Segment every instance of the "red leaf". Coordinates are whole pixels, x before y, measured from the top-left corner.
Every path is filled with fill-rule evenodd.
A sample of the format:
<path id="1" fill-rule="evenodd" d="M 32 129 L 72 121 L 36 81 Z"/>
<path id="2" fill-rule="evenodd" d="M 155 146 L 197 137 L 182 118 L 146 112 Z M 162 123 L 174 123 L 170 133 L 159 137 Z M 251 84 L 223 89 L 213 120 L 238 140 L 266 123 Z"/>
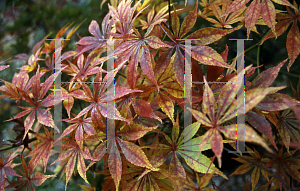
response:
<path id="1" fill-rule="evenodd" d="M 261 5 L 260 0 L 253 0 L 249 7 L 247 9 L 245 15 L 245 22 L 247 29 L 247 38 L 249 38 L 249 35 L 251 30 L 255 25 L 260 15 L 261 11 Z"/>
<path id="2" fill-rule="evenodd" d="M 288 65 L 287 69 L 289 72 L 289 69 L 294 62 L 296 58 L 297 58 L 300 53 L 300 33 L 297 24 L 297 22 L 294 22 L 287 36 L 286 42 L 286 46 L 287 50 L 290 60 L 290 61 Z"/>

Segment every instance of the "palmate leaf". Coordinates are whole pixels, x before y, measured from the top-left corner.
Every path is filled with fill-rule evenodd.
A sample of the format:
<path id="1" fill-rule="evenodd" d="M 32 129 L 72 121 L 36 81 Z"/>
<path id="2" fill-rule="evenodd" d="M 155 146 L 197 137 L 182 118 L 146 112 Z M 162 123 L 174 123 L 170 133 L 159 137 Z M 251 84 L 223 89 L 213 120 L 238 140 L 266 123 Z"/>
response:
<path id="1" fill-rule="evenodd" d="M 245 14 L 245 23 L 247 30 L 247 38 L 249 38 L 250 31 L 254 28 L 261 14 L 261 16 L 265 24 L 271 28 L 274 36 L 278 36 L 281 35 L 277 33 L 276 26 L 276 20 L 275 22 L 276 16 L 276 12 L 275 8 L 273 4 L 270 0 L 263 0 L 262 2 L 258 0 L 253 0 L 247 8 Z M 250 0 L 234 0 L 230 5 L 224 14 L 224 15 L 228 15 L 230 13 L 235 12 L 241 9 L 243 10 L 245 6 Z M 291 7 L 297 10 L 295 6 L 294 6 L 286 0 L 271 0 L 275 3 Z"/>
<path id="2" fill-rule="evenodd" d="M 119 86 L 115 87 L 115 91 L 114 92 L 112 88 L 110 91 L 106 92 L 105 91 L 111 82 L 108 81 L 107 80 L 107 78 L 110 79 L 109 75 L 115 75 L 122 65 L 119 65 L 121 66 L 105 76 L 104 81 L 108 82 L 104 83 L 95 83 L 93 84 L 93 88 L 94 94 L 93 94 L 88 86 L 84 83 L 82 85 L 83 90 L 76 90 L 69 95 L 71 95 L 78 99 L 80 99 L 90 103 L 90 105 L 80 111 L 76 118 L 78 118 L 82 116 L 91 110 L 92 110 L 92 113 L 91 118 L 93 122 L 97 122 L 98 121 L 98 117 L 100 114 L 105 117 L 108 117 L 107 110 L 107 101 L 112 101 L 112 100 L 120 98 L 128 94 L 135 92 L 142 92 L 139 90 L 134 90 Z M 121 116 L 118 110 L 115 107 L 114 115 L 114 119 L 125 121 L 129 123 L 129 121 Z M 96 77 L 96 81 L 101 81 L 100 77 L 101 73 L 97 73 Z"/>
<path id="3" fill-rule="evenodd" d="M 141 167 L 155 171 L 159 169 L 154 168 L 141 148 L 135 144 L 129 141 L 134 141 L 141 138 L 148 132 L 153 130 L 158 127 L 145 127 L 141 125 L 135 124 L 132 123 L 132 119 L 128 118 L 131 122 L 130 125 L 119 123 L 116 124 L 116 132 L 110 132 L 108 129 L 107 140 L 101 143 L 95 150 L 93 154 L 94 161 L 90 164 L 88 168 L 93 164 L 98 161 L 108 153 L 108 165 L 110 174 L 114 181 L 115 187 L 119 188 L 122 172 L 122 166 L 125 161 L 121 156 L 120 149 L 126 160 L 132 164 Z"/>
<path id="4" fill-rule="evenodd" d="M 171 181 L 170 177 L 167 172 L 166 165 L 160 166 L 160 171 L 153 171 L 142 167 L 136 166 L 124 160 L 125 164 L 130 168 L 126 168 L 123 172 L 122 177 L 122 182 L 123 180 L 127 182 L 124 186 L 122 190 L 146 190 L 144 191 L 153 190 L 164 190 L 169 191 L 174 190 L 174 186 Z M 145 150 L 145 153 L 148 158 L 151 158 L 151 152 L 153 151 L 149 150 L 149 151 Z M 153 166 L 157 165 L 155 163 L 151 163 L 151 160 L 150 162 Z"/>
<path id="5" fill-rule="evenodd" d="M 230 1 L 223 1 L 219 2 L 217 1 L 213 1 L 213 2 L 201 4 L 204 8 L 203 12 L 200 12 L 200 16 L 207 20 L 208 21 L 214 24 L 213 26 L 219 28 L 227 28 L 232 29 L 227 31 L 223 30 L 213 30 L 216 31 L 222 31 L 222 33 L 224 33 L 240 29 L 243 26 L 239 25 L 235 27 L 234 29 L 232 25 L 236 23 L 244 20 L 244 16 L 243 13 L 246 8 L 246 6 L 240 6 L 242 7 L 238 10 L 230 14 L 225 14 L 229 7 L 230 3 Z M 208 16 L 214 16 L 213 18 Z M 219 6 L 222 5 L 222 7 Z"/>
<path id="6" fill-rule="evenodd" d="M 74 171 L 75 166 L 76 162 L 76 157 L 77 159 L 77 170 L 80 176 L 84 179 L 87 184 L 88 182 L 86 176 L 86 171 L 87 169 L 85 165 L 84 159 L 93 160 L 87 147 L 80 147 L 75 141 L 74 142 L 72 136 L 70 140 L 69 138 L 69 142 L 62 145 L 65 149 L 52 164 L 57 163 L 55 162 L 61 161 L 61 163 L 65 162 L 67 159 L 67 163 L 64 169 L 64 173 L 66 174 L 66 179 L 65 190 L 67 189 L 67 185 Z"/>
<path id="7" fill-rule="evenodd" d="M 12 188 L 16 187 L 18 188 L 14 190 L 20 191 L 23 190 L 25 190 L 25 187 L 27 191 L 28 190 L 35 191 L 35 187 L 34 189 L 33 184 L 36 186 L 39 186 L 47 180 L 48 178 L 55 177 L 55 175 L 44 175 L 43 173 L 39 172 L 32 173 L 34 169 L 29 165 L 28 167 L 24 159 L 23 155 L 20 155 L 23 171 L 19 169 L 18 169 L 20 173 L 21 173 L 23 177 L 18 179 L 17 181 L 10 183 L 10 185 L 5 188 Z"/>
<path id="8" fill-rule="evenodd" d="M 286 46 L 288 54 L 290 61 L 287 68 L 288 71 L 300 53 L 300 34 L 297 23 L 300 17 L 299 10 L 297 7 L 297 3 L 296 6 L 291 5 L 288 1 L 282 0 L 284 1 L 275 1 L 273 0 L 274 2 L 292 7 L 295 10 L 296 16 L 287 6 L 288 14 L 284 13 L 281 13 L 277 14 L 278 19 L 282 20 L 276 23 L 275 28 L 275 32 L 269 32 L 267 36 L 265 37 L 261 43 L 261 44 L 267 39 L 276 37 L 275 33 L 278 36 L 282 35 L 288 28 L 292 23 L 292 26 L 289 31 L 287 37 L 286 42 Z"/>
<path id="9" fill-rule="evenodd" d="M 4 191 L 5 186 L 5 182 L 7 178 L 7 176 L 14 176 L 21 177 L 20 175 L 16 174 L 16 173 L 13 169 L 15 165 L 16 164 L 12 164 L 13 159 L 17 156 L 14 152 L 13 154 L 10 154 L 4 161 L 4 155 L 0 160 L 0 190 L 3 191 Z"/>
<path id="10" fill-rule="evenodd" d="M 47 164 L 50 156 L 52 155 L 51 151 L 54 145 L 53 130 L 52 128 L 50 132 L 49 131 L 45 126 L 44 129 L 45 134 L 41 133 L 37 133 L 36 136 L 39 141 L 41 141 L 39 144 L 34 147 L 27 157 L 31 157 L 30 163 L 29 163 L 32 169 L 33 168 L 34 170 L 41 160 L 43 161 L 44 169 L 44 173 L 46 173 Z"/>
<path id="11" fill-rule="evenodd" d="M 171 47 L 164 43 L 157 37 L 153 35 L 146 34 L 143 38 L 136 29 L 134 30 L 136 34 L 134 36 L 133 34 L 124 42 L 118 46 L 115 50 L 114 55 L 120 55 L 116 61 L 117 65 L 125 61 L 130 59 L 127 71 L 127 79 L 128 83 L 133 90 L 136 86 L 137 74 L 137 70 L 138 62 L 140 62 L 140 65 L 143 72 L 156 86 L 158 89 L 158 87 L 153 70 L 153 63 L 150 54 L 149 46 L 154 49 L 158 49 L 164 47 Z"/>
<path id="12" fill-rule="evenodd" d="M 185 63 L 184 57 L 180 49 L 185 50 L 183 43 L 184 41 L 177 39 L 183 39 L 186 35 L 192 28 L 196 22 L 197 18 L 198 2 L 197 0 L 196 5 L 192 11 L 188 15 L 184 20 L 181 25 L 177 14 L 175 10 L 171 17 L 172 21 L 172 25 L 173 33 L 167 28 L 163 26 L 161 26 L 164 31 L 173 42 L 168 43 L 173 47 L 167 50 L 167 55 L 175 50 L 175 56 L 174 69 L 176 78 L 181 87 L 184 87 L 184 81 L 183 77 L 184 71 L 184 61 Z M 209 47 L 204 45 L 211 43 L 219 39 L 227 34 L 227 33 L 223 31 L 223 34 L 220 30 L 216 31 L 212 30 L 208 32 L 204 32 L 204 30 L 200 31 L 196 31 L 185 38 L 188 39 L 203 39 L 201 38 L 207 39 L 200 42 L 202 43 L 198 43 L 192 40 L 192 43 L 198 44 L 197 46 L 193 45 L 190 48 L 192 53 L 190 56 L 194 59 L 198 61 L 203 64 L 223 67 L 228 68 L 232 68 L 226 64 L 222 58 L 216 51 Z M 171 56 L 167 56 L 165 62 L 159 64 L 165 64 L 163 63 L 169 64 L 171 61 Z M 157 68 L 162 66 L 157 64 Z"/>
<path id="13" fill-rule="evenodd" d="M 61 71 L 51 75 L 41 86 L 40 80 L 40 76 L 39 67 L 38 65 L 37 73 L 27 82 L 32 83 L 31 88 L 31 93 L 28 88 L 22 89 L 13 85 L 9 84 L 10 88 L 16 88 L 23 100 L 24 100 L 28 103 L 34 107 L 24 107 L 18 106 L 25 110 L 19 113 L 13 118 L 7 121 L 20 118 L 28 114 L 30 114 L 26 118 L 24 122 L 25 131 L 23 139 L 25 138 L 29 130 L 32 126 L 35 120 L 35 113 L 37 114 L 37 118 L 40 123 L 47 126 L 51 127 L 55 129 L 59 132 L 59 129 L 55 125 L 50 112 L 49 109 L 50 108 L 60 102 L 64 99 L 68 98 L 69 96 L 66 91 L 62 91 L 61 97 L 54 99 L 54 92 L 50 93 L 46 98 L 44 98 L 46 94 L 52 85 L 54 81 Z M 44 107 L 49 108 L 47 109 L 42 109 L 39 107 Z M 33 101 L 32 99 L 33 96 Z"/>
<path id="14" fill-rule="evenodd" d="M 287 149 L 289 152 L 289 145 L 291 141 L 291 140 L 296 143 L 300 142 L 299 123 L 300 122 L 296 118 L 293 112 L 291 112 L 291 109 L 285 109 L 280 115 L 277 111 L 276 114 L 275 121 L 272 121 L 272 122 L 276 127 L 282 140 L 284 145 Z"/>
<path id="15" fill-rule="evenodd" d="M 236 80 L 240 83 L 234 84 L 227 84 L 222 87 L 220 94 L 217 101 L 216 101 L 213 93 L 209 86 L 204 77 L 205 86 L 203 96 L 202 108 L 202 112 L 188 108 L 199 123 L 203 125 L 208 127 L 209 129 L 203 136 L 203 140 L 199 147 L 199 152 L 208 143 L 210 143 L 212 149 L 218 159 L 220 166 L 221 164 L 221 156 L 223 148 L 222 138 L 219 132 L 221 132 L 227 137 L 231 139 L 235 139 L 236 133 L 236 125 L 232 125 L 222 126 L 223 123 L 230 120 L 237 115 L 240 115 L 246 113 L 256 106 L 267 94 L 275 92 L 283 88 L 284 87 L 274 88 L 257 88 L 248 90 L 245 95 L 245 99 L 237 99 L 237 106 L 233 102 L 235 98 L 237 91 L 236 87 L 241 87 L 241 77 L 244 75 L 241 71 L 238 75 L 230 79 L 230 81 L 235 82 Z M 245 127 L 245 142 L 251 142 L 256 143 L 261 145 L 270 152 L 272 151 L 263 140 L 263 139 L 259 137 L 251 127 L 246 124 L 237 124 L 238 130 Z M 236 108 L 241 108 L 244 103 L 245 105 L 245 110 L 240 111 Z M 215 107 L 216 103 L 219 109 L 215 110 Z M 244 70 L 248 71 L 250 67 L 248 67 Z"/>
<path id="16" fill-rule="evenodd" d="M 267 168 L 274 165 L 278 174 L 284 181 L 289 182 L 291 177 L 296 180 L 299 181 L 300 181 L 300 172 L 298 171 L 300 162 L 300 160 L 294 157 L 293 156 L 297 150 L 293 150 L 288 152 L 284 152 L 283 149 L 283 147 L 282 146 L 278 153 L 274 154 L 266 154 L 269 155 L 271 157 L 266 165 Z M 282 183 L 280 182 L 276 179 L 279 184 L 279 188 L 282 189 Z M 290 176 L 286 175 L 289 174 Z"/>
<path id="17" fill-rule="evenodd" d="M 241 158 L 235 158 L 233 159 L 243 164 L 238 167 L 230 176 L 235 175 L 239 175 L 244 174 L 253 168 L 254 168 L 251 175 L 251 182 L 253 190 L 256 186 L 260 177 L 260 173 L 261 174 L 268 180 L 269 180 L 267 171 L 265 169 L 261 168 L 250 162 L 248 161 L 251 161 L 260 164 L 261 166 L 265 166 L 266 165 L 262 162 L 268 162 L 269 160 L 269 159 L 261 157 L 257 150 L 253 149 L 253 152 L 249 152 L 250 156 L 243 156 L 248 160 L 245 160 Z M 248 152 L 249 151 L 252 151 L 251 149 L 247 147 Z"/>
<path id="18" fill-rule="evenodd" d="M 198 172 L 203 173 L 215 173 L 224 177 L 227 178 L 222 172 L 217 169 L 207 157 L 201 154 L 198 157 L 197 155 L 199 147 L 203 141 L 203 137 L 199 137 L 192 139 L 192 138 L 197 132 L 200 126 L 199 121 L 188 126 L 181 134 L 176 142 L 176 135 L 171 138 L 167 134 L 162 133 L 167 142 L 167 145 L 162 144 L 151 146 L 151 148 L 156 149 L 163 149 L 158 154 L 153 157 L 151 161 L 158 166 L 162 165 L 168 158 L 171 153 L 172 155 L 171 162 L 169 166 L 169 174 L 172 176 L 178 176 L 182 178 L 186 178 L 186 173 L 184 168 L 179 160 L 177 155 L 180 155 L 186 162 L 188 166 Z M 203 146 L 202 151 L 210 149 L 210 144 Z M 176 129 L 171 130 L 176 132 Z"/>

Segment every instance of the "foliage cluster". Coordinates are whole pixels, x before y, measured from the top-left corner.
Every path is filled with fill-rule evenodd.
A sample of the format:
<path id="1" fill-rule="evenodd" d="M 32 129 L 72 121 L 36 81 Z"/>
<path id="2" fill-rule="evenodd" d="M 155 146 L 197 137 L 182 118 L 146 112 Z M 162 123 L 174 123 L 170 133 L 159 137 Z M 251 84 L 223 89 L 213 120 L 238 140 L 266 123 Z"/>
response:
<path id="1" fill-rule="evenodd" d="M 287 87 L 270 87 L 289 58 L 288 66 L 288 71 L 300 53 L 300 34 L 297 24 L 300 19 L 298 4 L 282 0 L 233 0 L 203 0 L 192 7 L 178 8 L 163 3 L 154 5 L 154 1 L 147 0 L 134 3 L 129 0 L 110 0 L 109 11 L 100 25 L 93 19 L 88 28 L 90 36 L 79 37 L 76 50 L 66 51 L 68 40 L 62 40 L 61 69 L 52 74 L 55 67 L 55 54 L 60 54 L 55 48 L 55 40 L 47 42 L 48 35 L 34 46 L 31 55 L 19 54 L 12 60 L 6 62 L 25 60 L 26 64 L 14 76 L 11 82 L 2 80 L 0 100 L 8 97 L 16 102 L 20 111 L 9 120 L 17 123 L 13 129 L 20 134 L 13 140 L 11 148 L 19 148 L 0 160 L 0 191 L 10 187 L 19 190 L 34 190 L 48 179 L 59 175 L 66 178 L 65 190 L 76 172 L 88 184 L 79 186 L 86 190 L 96 190 L 96 183 L 86 173 L 101 174 L 107 176 L 101 190 L 223 190 L 213 183 L 213 188 L 208 186 L 214 176 L 228 177 L 221 171 L 223 151 L 229 150 L 223 144 L 228 144 L 236 151 L 236 133 L 245 129 L 245 139 L 248 155 L 237 151 L 235 160 L 242 163 L 231 175 L 241 175 L 251 170 L 251 190 L 292 190 L 300 187 L 300 160 L 296 157 L 300 144 L 300 78 L 296 90 L 292 86 L 293 97 L 277 92 Z M 271 29 L 259 43 L 271 38 L 276 38 L 289 29 L 286 41 L 286 47 L 289 57 L 280 61 L 278 65 L 261 72 L 251 81 L 248 80 L 261 66 L 248 66 L 241 72 L 236 71 L 237 59 L 231 61 L 227 60 L 229 48 L 224 44 L 225 50 L 220 54 L 209 45 L 246 26 L 248 39 L 250 32 L 257 32 L 256 25 L 265 25 Z M 53 108 L 62 103 L 65 115 L 62 120 L 65 125 L 61 133 L 53 118 Z M 192 67 L 192 78 L 193 84 L 190 90 L 192 97 L 186 99 L 185 65 L 188 61 Z M 69 25 L 62 28 L 54 38 L 70 38 L 78 28 L 79 24 L 71 29 Z M 205 19 L 214 26 L 192 31 L 199 16 Z M 191 124 L 184 128 L 184 115 L 187 111 L 192 114 Z M 64 82 L 61 91 L 55 89 L 55 80 L 60 75 Z M 46 175 L 47 168 L 58 162 L 54 174 Z M 245 116 L 246 124 L 237 124 L 236 116 Z M 239 99 L 236 92 L 243 88 L 245 92 L 245 99 Z M 285 6 L 287 11 L 275 9 L 273 2 Z M 261 175 L 268 181 L 257 189 Z M 191 39 L 191 46 L 186 49 L 183 39 Z M 188 11 L 187 15 L 182 21 L 178 15 Z M 114 69 L 109 68 L 110 59 L 114 59 Z M 204 154 L 208 150 L 212 150 L 213 156 L 209 157 Z M 191 107 L 185 110 L 185 103 L 190 101 Z M 261 154 L 253 145 L 256 145 L 265 152 Z M 112 42 L 114 47 L 113 53 L 108 52 Z M 4 70 L 10 65 L 1 65 L 0 70 Z M 244 190 L 250 190 L 247 180 Z M 18 155 L 21 163 L 14 162 Z M 107 108 L 111 103 L 116 105 L 112 108 Z M 51 163 L 50 158 L 54 156 L 56 160 Z M 186 60 L 184 56 L 189 56 L 192 61 Z M 245 108 L 241 113 L 240 107 Z M 55 95 L 59 91 L 60 97 Z M 244 78 L 245 84 L 240 80 Z M 9 177 L 14 177 L 12 182 Z"/>

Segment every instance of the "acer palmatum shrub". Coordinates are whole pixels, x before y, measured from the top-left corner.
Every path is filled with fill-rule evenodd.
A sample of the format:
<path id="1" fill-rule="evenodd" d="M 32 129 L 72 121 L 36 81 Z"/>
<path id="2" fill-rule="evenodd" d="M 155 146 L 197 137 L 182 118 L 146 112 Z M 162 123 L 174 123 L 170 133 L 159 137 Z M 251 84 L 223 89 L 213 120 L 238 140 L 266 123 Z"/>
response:
<path id="1" fill-rule="evenodd" d="M 19 54 L 7 63 L 26 59 L 26 64 L 15 73 L 12 82 L 1 80 L 1 99 L 8 98 L 14 100 L 20 110 L 10 120 L 17 124 L 12 128 L 19 134 L 14 140 L 10 140 L 11 146 L 0 149 L 14 151 L 2 156 L 0 163 L 0 191 L 11 188 L 18 190 L 36 190 L 42 184 L 58 176 L 65 178 L 65 190 L 71 182 L 81 182 L 75 178 L 77 173 L 85 181 L 77 186 L 86 190 L 222 190 L 222 185 L 214 184 L 213 177 L 220 176 L 226 181 L 236 175 L 251 174 L 243 184 L 244 190 L 296 190 L 300 185 L 300 161 L 297 157 L 300 146 L 300 79 L 296 89 L 292 87 L 294 98 L 278 92 L 287 86 L 271 87 L 284 63 L 289 70 L 300 52 L 300 34 L 297 24 L 299 17 L 299 7 L 284 0 L 273 2 L 285 6 L 285 10 L 276 10 L 271 0 L 236 1 L 197 1 L 194 6 L 178 7 L 147 1 L 139 2 L 111 0 L 109 6 L 109 11 L 100 25 L 93 19 L 88 28 L 91 36 L 79 37 L 76 50 L 65 51 L 69 38 L 75 33 L 78 26 L 70 29 L 70 25 L 61 29 L 51 41 L 47 39 L 49 35 L 33 47 L 32 55 Z M 209 45 L 234 32 L 246 27 L 248 39 L 251 31 L 256 32 L 256 25 L 266 25 L 271 29 L 252 49 L 260 46 L 265 40 L 280 36 L 291 26 L 287 35 L 286 46 L 288 56 L 274 66 L 260 73 L 259 66 L 246 66 L 244 70 L 237 70 L 237 59 L 227 60 L 229 49 L 227 45 L 220 43 L 225 50 L 220 54 Z M 222 153 L 236 150 L 234 159 L 240 163 L 237 169 L 229 176 L 219 169 L 227 163 L 222 160 Z M 210 22 L 213 26 L 194 30 L 196 20 L 200 17 Z M 242 131 L 246 146 L 237 150 L 236 144 L 237 134 Z M 63 104 L 62 117 L 55 122 L 53 110 Z M 189 112 L 192 117 L 191 124 L 185 125 L 188 119 L 183 116 Z M 245 94 L 241 100 L 237 93 L 244 86 Z M 58 75 L 63 81 L 60 89 L 56 89 Z M 245 116 L 245 123 L 238 123 L 236 117 Z M 2 60 L 0 70 L 4 70 L 10 65 L 4 65 Z M 58 120 L 63 124 L 61 131 L 56 124 Z M 186 69 L 189 64 L 192 69 L 192 76 Z M 178 16 L 183 13 L 188 13 L 183 20 Z M 191 93 L 185 90 L 187 85 L 191 85 Z M 57 48 L 59 44 L 62 49 L 61 55 Z M 63 39 L 61 44 L 56 43 L 59 38 Z M 209 149 L 212 156 L 205 155 Z M 110 68 L 112 58 L 114 69 Z M 231 150 L 223 146 L 229 144 Z M 61 62 L 60 69 L 55 66 Z M 51 165 L 56 168 L 49 171 Z M 251 185 L 247 184 L 250 176 Z M 195 83 L 189 83 L 189 78 Z"/>

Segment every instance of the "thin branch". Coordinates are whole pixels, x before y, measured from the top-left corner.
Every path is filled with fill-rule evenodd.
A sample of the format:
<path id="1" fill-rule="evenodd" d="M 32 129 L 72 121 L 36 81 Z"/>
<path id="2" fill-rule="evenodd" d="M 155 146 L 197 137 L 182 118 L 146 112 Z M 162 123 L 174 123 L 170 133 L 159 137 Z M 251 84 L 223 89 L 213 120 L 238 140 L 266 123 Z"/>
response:
<path id="1" fill-rule="evenodd" d="M 260 45 L 258 45 L 257 52 L 257 62 L 256 63 L 257 67 L 259 66 L 260 50 Z M 257 69 L 259 75 L 260 72 L 260 69 L 258 68 Z"/>
<path id="2" fill-rule="evenodd" d="M 13 145 L 8 147 L 0 148 L 0 152 L 1 152 L 12 149 L 18 147 L 22 146 L 23 145 L 25 144 L 23 143 L 20 145 Z M 31 138 L 33 139 L 29 139 L 28 142 L 29 143 L 33 142 L 34 141 L 38 139 L 36 138 Z"/>

